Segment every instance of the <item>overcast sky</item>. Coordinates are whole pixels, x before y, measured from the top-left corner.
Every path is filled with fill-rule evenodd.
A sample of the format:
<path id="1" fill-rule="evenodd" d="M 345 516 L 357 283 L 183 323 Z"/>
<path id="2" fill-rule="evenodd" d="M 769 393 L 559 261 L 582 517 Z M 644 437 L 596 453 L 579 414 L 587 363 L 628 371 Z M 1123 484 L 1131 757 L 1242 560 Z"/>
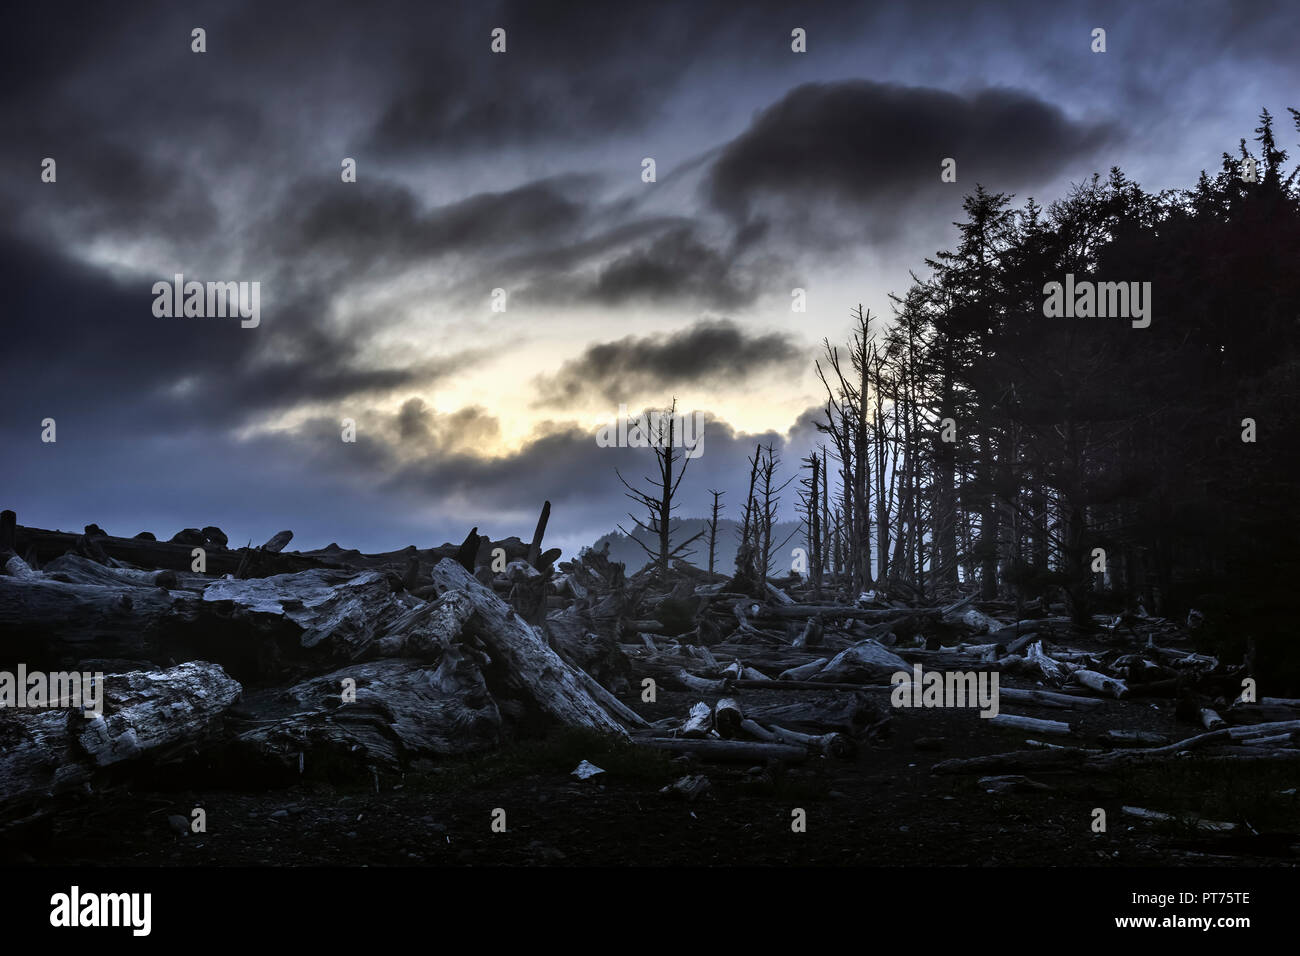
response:
<path id="1" fill-rule="evenodd" d="M 77 530 L 93 520 L 115 535 L 217 524 L 237 543 L 293 528 L 296 548 L 338 543 L 374 551 L 461 539 L 471 524 L 494 536 L 529 535 L 543 498 L 553 501 L 550 541 L 571 551 L 627 519 L 614 468 L 640 475 L 647 451 L 597 447 L 595 429 L 619 409 L 667 402 L 710 416 L 704 450 L 683 483 L 683 515 L 703 515 L 710 487 L 739 508 L 745 459 L 756 441 L 776 442 L 791 465 L 818 439 L 812 421 L 823 400 L 812 366 L 821 339 L 843 340 L 857 302 L 882 315 L 924 257 L 951 243 L 962 197 L 977 184 L 1046 202 L 1115 164 L 1150 189 L 1186 185 L 1255 127 L 1257 112 L 1300 106 L 1299 8 L 1293 3 L 893 3 L 713 3 L 391 2 L 43 3 L 6 12 L 0 107 L 0 323 L 0 503 L 29 525 Z M 259 281 L 262 320 L 154 316 L 152 285 L 177 273 L 198 281 Z M 791 313 L 792 288 L 807 289 L 807 313 Z M 940 182 L 943 158 L 957 159 L 957 183 Z M 793 28 L 807 30 L 807 53 L 791 52 Z M 343 158 L 356 159 L 357 182 L 340 181 Z M 44 418 L 56 419 L 57 442 L 41 442 Z M 506 30 L 506 53 L 490 52 L 495 27 Z M 206 53 L 191 51 L 193 28 L 206 30 Z M 56 159 L 56 182 L 40 181 L 44 158 Z M 657 182 L 642 182 L 643 158 L 656 160 Z M 1096 27 L 1106 29 L 1106 53 L 1090 51 Z M 507 290 L 506 312 L 491 311 L 495 288 Z M 341 440 L 343 418 L 356 421 L 356 442 Z"/>

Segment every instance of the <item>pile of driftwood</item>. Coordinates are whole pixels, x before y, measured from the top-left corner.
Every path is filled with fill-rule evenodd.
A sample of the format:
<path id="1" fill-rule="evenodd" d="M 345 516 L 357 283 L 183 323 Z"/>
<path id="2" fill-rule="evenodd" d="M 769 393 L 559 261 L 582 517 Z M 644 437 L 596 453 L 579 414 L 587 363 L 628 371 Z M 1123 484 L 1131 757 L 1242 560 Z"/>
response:
<path id="1" fill-rule="evenodd" d="M 202 756 L 253 779 L 293 778 L 310 771 L 332 776 L 401 769 L 416 758 L 466 753 L 496 747 L 508 734 L 556 724 L 624 737 L 634 713 L 580 667 L 570 665 L 515 608 L 528 604 L 532 614 L 558 552 L 540 552 L 541 523 L 531 545 L 513 539 L 491 542 L 472 532 L 462 545 L 368 556 L 331 546 L 316 552 L 284 553 L 291 534 L 283 531 L 261 548 L 228 549 L 219 528 L 180 532 L 171 542 L 109 536 L 93 525 L 77 536 L 18 526 L 12 511 L 0 515 L 0 672 L 104 674 L 101 713 L 56 706 L 0 707 L 0 821 L 13 822 L 48 809 L 50 795 L 80 793 L 129 771 Z M 206 571 L 194 571 L 200 548 Z"/>
<path id="2" fill-rule="evenodd" d="M 1001 674 L 1000 713 L 987 723 L 1035 736 L 1079 736 L 1070 722 L 1008 713 L 1020 708 L 1082 710 L 1142 695 L 1170 697 L 1197 732 L 1178 743 L 1146 733 L 1113 730 L 1099 748 L 1031 741 L 1014 753 L 934 764 L 937 772 L 1011 772 L 1073 764 L 1092 766 L 1194 751 L 1232 759 L 1297 753 L 1297 701 L 1242 698 L 1244 669 L 1170 646 L 1186 640 L 1186 628 L 1155 618 L 1100 619 L 1091 635 L 1105 650 L 1071 650 L 1080 629 L 1045 607 L 1020 620 L 1005 620 L 1011 607 L 962 599 L 930 607 L 909 606 L 878 591 L 832 601 L 793 579 L 753 586 L 680 563 L 630 574 L 605 553 L 587 550 L 566 563 L 542 545 L 551 506 L 545 504 L 531 540 L 489 540 L 472 529 L 461 544 L 369 555 L 332 545 L 316 551 L 286 552 L 287 530 L 258 547 L 231 548 L 219 528 L 186 529 L 164 543 L 147 534 L 115 538 L 93 524 L 77 535 L 18 526 L 13 512 L 0 513 L 0 671 L 103 673 L 104 703 L 98 715 L 63 709 L 0 708 L 0 827 L 45 812 L 51 795 L 84 793 L 140 771 L 200 759 L 242 778 L 286 783 L 306 774 L 340 777 L 403 770 L 417 759 L 477 752 L 557 726 L 579 728 L 705 759 L 750 762 L 846 759 L 890 730 L 893 675 L 913 669 L 997 671 Z M 659 687 L 690 698 L 680 712 L 650 720 Z"/>

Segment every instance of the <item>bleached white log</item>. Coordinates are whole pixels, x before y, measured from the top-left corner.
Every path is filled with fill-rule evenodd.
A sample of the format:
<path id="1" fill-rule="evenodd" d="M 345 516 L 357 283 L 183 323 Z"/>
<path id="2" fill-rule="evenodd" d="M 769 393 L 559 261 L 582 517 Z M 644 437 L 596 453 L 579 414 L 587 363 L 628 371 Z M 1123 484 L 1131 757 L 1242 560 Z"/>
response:
<path id="1" fill-rule="evenodd" d="M 679 667 L 675 672 L 674 677 L 679 684 L 697 693 L 710 694 L 719 694 L 726 691 L 726 680 L 712 680 L 698 677 Z"/>
<path id="2" fill-rule="evenodd" d="M 692 706 L 688 717 L 682 729 L 682 736 L 690 738 L 707 737 L 712 725 L 712 710 L 705 702 L 698 702 Z"/>
<path id="3" fill-rule="evenodd" d="M 1199 710 L 1199 715 L 1200 721 L 1206 730 L 1212 731 L 1226 726 L 1226 721 L 1212 708 L 1205 707 Z"/>
<path id="4" fill-rule="evenodd" d="M 805 734 L 772 724 L 769 729 L 783 742 L 803 745 L 816 752 L 840 759 L 848 759 L 857 751 L 851 738 L 836 732 L 820 735 Z"/>
<path id="5" fill-rule="evenodd" d="M 547 645 L 541 635 L 493 592 L 475 579 L 456 561 L 444 558 L 433 569 L 431 577 L 440 590 L 461 590 L 471 598 L 477 611 L 472 628 L 494 659 L 516 679 L 522 692 L 533 700 L 541 709 L 564 725 L 589 729 L 620 737 L 626 737 L 625 728 L 589 693 L 574 669 Z"/>
<path id="6" fill-rule="evenodd" d="M 777 736 L 751 719 L 746 718 L 741 721 L 740 726 L 741 730 L 750 736 L 761 741 L 770 742 L 778 742 Z"/>
<path id="7" fill-rule="evenodd" d="M 829 662 L 827 658 L 820 658 L 806 664 L 786 669 L 778 675 L 778 680 L 804 680 L 820 672 Z"/>
<path id="8" fill-rule="evenodd" d="M 1127 694 L 1128 688 L 1122 680 L 1115 679 L 1094 671 L 1080 668 L 1072 673 L 1073 679 L 1085 686 L 1100 693 L 1119 699 Z"/>
<path id="9" fill-rule="evenodd" d="M 999 699 L 1019 703 L 1027 703 L 1050 708 L 1069 709 L 1084 709 L 1105 706 L 1105 702 L 1097 698 L 1072 696 L 1038 689 L 1023 689 L 999 687 Z"/>
<path id="10" fill-rule="evenodd" d="M 1029 732 L 1053 735 L 1068 735 L 1072 733 L 1070 725 L 1065 722 L 1055 721 L 1000 713 L 991 718 L 985 718 L 991 726 L 1007 728 Z"/>

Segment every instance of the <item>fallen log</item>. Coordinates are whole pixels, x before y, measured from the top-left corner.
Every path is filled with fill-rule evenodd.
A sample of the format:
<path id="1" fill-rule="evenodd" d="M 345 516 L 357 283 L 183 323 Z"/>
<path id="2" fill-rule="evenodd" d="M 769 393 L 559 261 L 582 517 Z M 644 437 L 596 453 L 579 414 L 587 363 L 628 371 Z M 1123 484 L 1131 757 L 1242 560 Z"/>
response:
<path id="1" fill-rule="evenodd" d="M 802 762 L 808 759 L 809 753 L 805 747 L 776 743 L 713 739 L 697 739 L 646 737 L 637 737 L 634 742 L 641 745 L 678 753 L 691 753 L 702 759 L 720 762 L 737 762 L 761 764 L 771 759 L 792 763 Z"/>
<path id="2" fill-rule="evenodd" d="M 809 735 L 772 725 L 768 729 L 781 741 L 805 746 L 814 752 L 840 759 L 850 759 L 856 752 L 856 747 L 851 738 L 836 732 L 819 735 Z"/>
<path id="3" fill-rule="evenodd" d="M 864 640 L 844 649 L 810 679 L 818 681 L 850 682 L 860 680 L 891 680 L 893 673 L 912 671 L 903 659 L 874 640 Z"/>
<path id="4" fill-rule="evenodd" d="M 1123 698 L 1127 694 L 1128 689 L 1124 682 L 1087 669 L 1079 669 L 1072 672 L 1072 678 L 1084 686 L 1117 699 Z"/>
<path id="5" fill-rule="evenodd" d="M 999 696 L 1001 700 L 1017 703 L 1033 704 L 1044 707 L 1063 709 L 1092 708 L 1105 705 L 1104 701 L 1096 698 L 1075 696 L 1035 689 L 1022 689 L 999 687 Z"/>
<path id="6" fill-rule="evenodd" d="M 727 688 L 727 680 L 712 680 L 698 677 L 679 667 L 672 676 L 678 684 L 686 689 L 705 694 L 717 694 L 725 692 Z"/>
<path id="7" fill-rule="evenodd" d="M 171 592 L 155 587 L 89 585 L 64 583 L 42 574 L 34 578 L 0 575 L 0 632 L 5 638 L 0 655 L 5 660 L 24 660 L 32 666 L 52 667 L 65 657 L 81 658 L 85 648 L 94 647 L 96 655 L 162 662 L 169 656 L 161 651 L 165 641 L 187 631 L 201 615 L 199 595 L 183 592 Z"/>
<path id="8" fill-rule="evenodd" d="M 838 692 L 792 703 L 773 704 L 769 703 L 749 704 L 745 715 L 767 725 L 778 724 L 807 732 L 823 733 L 834 731 L 848 734 L 855 733 L 877 715 L 864 694 Z"/>
<path id="9" fill-rule="evenodd" d="M 746 718 L 741 721 L 740 729 L 750 736 L 758 740 L 773 743 L 778 742 L 776 735 L 760 725 L 752 719 Z"/>
<path id="10" fill-rule="evenodd" d="M 833 691 L 891 691 L 895 688 L 891 685 L 871 685 L 852 682 L 841 682 L 798 680 L 753 680 L 744 679 L 731 681 L 730 685 L 737 689 L 758 690 L 828 692 Z"/>
<path id="11" fill-rule="evenodd" d="M 114 587 L 161 587 L 165 589 L 176 589 L 179 583 L 177 572 L 169 570 L 142 570 L 131 568 L 119 568 L 106 566 L 80 555 L 66 554 L 46 563 L 42 572 L 54 580 L 74 584 L 84 584 Z M 211 583 L 209 578 L 203 584 Z"/>
<path id="12" fill-rule="evenodd" d="M 745 715 L 738 701 L 733 698 L 720 698 L 715 705 L 713 712 L 713 725 L 720 735 L 725 738 L 731 738 L 737 736 Z"/>
<path id="13" fill-rule="evenodd" d="M 700 738 L 707 737 L 712 727 L 712 711 L 706 703 L 698 702 L 691 707 L 687 720 L 682 728 L 682 736 L 689 738 Z"/>
<path id="14" fill-rule="evenodd" d="M 291 530 L 282 530 L 274 535 L 266 542 L 262 545 L 260 550 L 272 553 L 278 553 L 282 551 L 292 539 L 294 535 Z"/>
<path id="15" fill-rule="evenodd" d="M 1070 724 L 1063 722 L 1000 713 L 990 718 L 986 718 L 991 726 L 1027 732 L 1054 735 L 1068 735 L 1072 733 Z"/>
<path id="16" fill-rule="evenodd" d="M 102 711 L 98 716 L 70 710 L 0 709 L 0 818 L 6 821 L 40 815 L 50 809 L 49 797 L 85 788 L 102 768 L 132 761 L 164 761 L 209 740 L 221 717 L 238 697 L 242 688 L 215 664 L 195 661 L 164 670 L 135 671 L 104 677 Z"/>
<path id="17" fill-rule="evenodd" d="M 501 740 L 502 716 L 475 660 L 457 646 L 450 646 L 436 668 L 422 661 L 387 659 L 357 664 L 281 689 L 271 689 L 250 695 L 238 710 L 259 725 L 241 733 L 227 749 L 226 758 L 235 767 L 250 769 L 278 784 L 299 778 L 299 774 L 364 777 L 367 769 L 403 770 L 413 758 L 483 752 L 496 746 Z M 344 681 L 352 681 L 354 700 L 343 701 Z"/>
<path id="18" fill-rule="evenodd" d="M 1212 731 L 1218 729 L 1227 725 L 1227 722 L 1212 708 L 1208 707 L 1204 707 L 1199 709 L 1198 713 L 1200 722 L 1205 729 Z"/>
<path id="19" fill-rule="evenodd" d="M 818 659 L 796 667 L 789 668 L 778 675 L 778 681 L 796 681 L 808 679 L 819 673 L 830 661 L 826 658 L 818 658 Z"/>
<path id="20" fill-rule="evenodd" d="M 440 590 L 462 590 L 469 596 L 478 612 L 471 629 L 498 663 L 502 664 L 519 683 L 521 691 L 530 698 L 545 712 L 567 726 L 587 728 L 620 737 L 626 737 L 626 730 L 588 692 L 574 670 L 545 643 L 534 628 L 527 624 L 494 593 L 475 579 L 456 562 L 444 559 L 432 569 L 432 578 Z"/>

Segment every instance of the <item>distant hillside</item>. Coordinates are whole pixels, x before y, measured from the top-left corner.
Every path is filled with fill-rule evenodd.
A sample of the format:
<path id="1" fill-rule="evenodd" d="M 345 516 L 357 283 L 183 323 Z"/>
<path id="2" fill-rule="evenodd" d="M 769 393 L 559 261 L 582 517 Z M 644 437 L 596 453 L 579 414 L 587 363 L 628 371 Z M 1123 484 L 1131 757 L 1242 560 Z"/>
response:
<path id="1" fill-rule="evenodd" d="M 652 536 L 637 528 L 631 537 L 616 531 L 602 536 L 592 546 L 599 551 L 608 541 L 611 560 L 623 562 L 629 574 L 642 568 L 651 559 L 635 542 L 639 540 L 649 544 Z M 702 530 L 705 535 L 687 548 L 694 553 L 685 556 L 686 561 L 698 567 L 708 568 L 708 547 L 707 520 L 698 518 L 673 519 L 670 525 L 672 545 L 676 545 Z M 734 571 L 739 534 L 739 522 L 721 517 L 718 523 L 715 559 L 715 571 L 728 574 Z M 794 547 L 803 545 L 802 535 L 798 531 L 799 523 L 792 521 L 776 524 L 773 531 L 773 549 L 779 546 L 791 533 L 796 534 L 786 545 L 786 554 Z M 780 566 L 774 560 L 774 569 L 781 574 Z"/>

